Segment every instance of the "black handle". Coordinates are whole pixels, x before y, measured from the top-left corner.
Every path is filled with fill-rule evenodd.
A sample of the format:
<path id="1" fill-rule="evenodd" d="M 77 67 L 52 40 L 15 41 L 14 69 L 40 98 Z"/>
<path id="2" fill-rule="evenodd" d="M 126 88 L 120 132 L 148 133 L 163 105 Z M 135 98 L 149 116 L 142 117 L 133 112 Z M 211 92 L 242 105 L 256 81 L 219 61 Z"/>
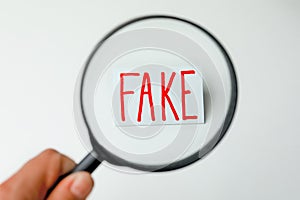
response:
<path id="1" fill-rule="evenodd" d="M 82 159 L 82 161 L 78 164 L 69 172 L 60 176 L 55 182 L 48 190 L 46 194 L 45 199 L 46 199 L 59 183 L 61 181 L 66 177 L 71 174 L 75 172 L 81 171 L 85 171 L 91 173 L 100 165 L 102 161 L 101 161 L 96 158 L 97 157 L 92 155 L 95 153 L 91 152 L 86 156 L 86 157 Z"/>

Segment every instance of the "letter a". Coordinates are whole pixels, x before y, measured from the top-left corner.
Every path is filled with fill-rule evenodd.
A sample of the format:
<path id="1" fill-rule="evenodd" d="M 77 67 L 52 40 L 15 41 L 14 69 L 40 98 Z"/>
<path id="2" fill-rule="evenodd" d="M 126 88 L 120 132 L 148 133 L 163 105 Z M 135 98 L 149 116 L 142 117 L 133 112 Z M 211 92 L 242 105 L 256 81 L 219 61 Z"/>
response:
<path id="1" fill-rule="evenodd" d="M 153 103 L 151 87 L 151 83 L 149 73 L 145 72 L 143 76 L 142 85 L 140 95 L 140 100 L 138 114 L 137 121 L 140 122 L 141 120 L 141 118 L 143 106 L 144 95 L 148 95 L 148 98 L 150 107 L 151 117 L 152 121 L 155 121 L 155 117 Z M 145 86 L 147 86 L 147 91 L 145 91 Z"/>

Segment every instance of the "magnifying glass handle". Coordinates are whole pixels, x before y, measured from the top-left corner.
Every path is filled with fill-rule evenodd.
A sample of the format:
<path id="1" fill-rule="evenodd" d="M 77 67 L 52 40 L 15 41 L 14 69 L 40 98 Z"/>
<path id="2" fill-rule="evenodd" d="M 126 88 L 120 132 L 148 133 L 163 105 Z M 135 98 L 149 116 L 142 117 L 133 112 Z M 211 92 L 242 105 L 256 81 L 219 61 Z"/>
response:
<path id="1" fill-rule="evenodd" d="M 59 183 L 61 181 L 66 177 L 71 174 L 77 172 L 81 171 L 85 171 L 91 173 L 101 164 L 101 160 L 100 162 L 94 155 L 93 157 L 93 152 L 90 152 L 88 155 L 83 158 L 81 162 L 74 167 L 71 171 L 65 174 L 61 175 L 49 189 L 46 194 L 45 200 L 46 199 L 47 199 L 50 194 L 55 188 Z"/>

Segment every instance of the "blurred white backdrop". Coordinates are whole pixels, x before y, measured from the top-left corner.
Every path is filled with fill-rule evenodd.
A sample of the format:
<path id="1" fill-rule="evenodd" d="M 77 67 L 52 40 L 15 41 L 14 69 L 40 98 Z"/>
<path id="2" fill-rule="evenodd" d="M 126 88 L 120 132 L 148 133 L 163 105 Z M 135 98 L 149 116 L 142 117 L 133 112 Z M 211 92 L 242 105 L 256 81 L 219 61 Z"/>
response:
<path id="1" fill-rule="evenodd" d="M 216 149 L 204 159 L 186 168 L 168 173 L 139 175 L 124 174 L 102 165 L 94 172 L 95 187 L 90 199 L 207 199 L 211 200 L 218 199 L 281 199 L 299 199 L 300 165 L 300 130 L 299 126 L 300 114 L 300 61 L 299 57 L 300 47 L 300 4 L 298 0 L 236 1 L 232 0 L 218 1 L 187 0 L 183 1 L 165 0 L 89 1 L 65 0 L 39 1 L 35 0 L 19 1 L 8 1 L 0 0 L 0 168 L 0 183 L 21 167 L 23 163 L 46 148 L 52 147 L 79 161 L 88 152 L 81 143 L 75 127 L 73 112 L 73 93 L 77 74 L 94 46 L 102 36 L 117 25 L 134 17 L 149 14 L 171 14 L 189 19 L 205 27 L 218 38 L 228 51 L 236 68 L 239 84 L 239 98 L 237 111 L 233 122 L 226 136 Z"/>

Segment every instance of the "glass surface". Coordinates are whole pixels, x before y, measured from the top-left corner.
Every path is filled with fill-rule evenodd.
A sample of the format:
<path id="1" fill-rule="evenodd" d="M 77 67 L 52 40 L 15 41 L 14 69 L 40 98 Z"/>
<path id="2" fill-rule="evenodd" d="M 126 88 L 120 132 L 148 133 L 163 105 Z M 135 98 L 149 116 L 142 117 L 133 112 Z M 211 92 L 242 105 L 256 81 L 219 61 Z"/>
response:
<path id="1" fill-rule="evenodd" d="M 75 97 L 75 116 L 79 126 L 79 131 L 86 146 L 90 146 L 89 134 L 85 126 L 88 126 L 96 142 L 112 154 L 125 160 L 139 165 L 164 167 L 172 163 L 178 163 L 190 157 L 195 160 L 207 154 L 217 144 L 224 134 L 230 123 L 234 112 L 236 101 L 236 79 L 233 68 L 228 56 L 218 42 L 207 32 L 201 28 L 186 21 L 169 17 L 147 17 L 134 20 L 116 29 L 106 38 L 99 43 L 90 57 L 80 76 Z M 165 72 L 168 80 L 172 72 L 178 73 L 183 70 L 194 70 L 198 82 L 203 88 L 193 86 L 194 82 L 188 82 L 186 87 L 190 89 L 192 94 L 201 96 L 203 91 L 203 102 L 199 102 L 198 97 L 190 96 L 189 108 L 188 113 L 205 110 L 200 117 L 204 118 L 203 123 L 167 123 L 139 124 L 136 120 L 137 106 L 140 100 L 138 95 L 127 95 L 125 104 L 127 117 L 131 122 L 122 126 L 120 119 L 120 72 L 141 73 L 148 72 L 152 75 L 154 96 L 159 96 L 161 72 Z M 181 101 L 180 84 L 170 88 L 170 96 L 176 108 L 180 107 Z M 141 89 L 141 76 L 132 83 L 134 92 L 138 93 Z M 154 108 L 155 113 L 161 114 L 161 102 L 156 98 L 154 102 Z M 144 98 L 144 118 L 151 112 L 147 98 Z M 173 116 L 167 102 L 165 111 L 169 113 L 168 118 Z"/>

